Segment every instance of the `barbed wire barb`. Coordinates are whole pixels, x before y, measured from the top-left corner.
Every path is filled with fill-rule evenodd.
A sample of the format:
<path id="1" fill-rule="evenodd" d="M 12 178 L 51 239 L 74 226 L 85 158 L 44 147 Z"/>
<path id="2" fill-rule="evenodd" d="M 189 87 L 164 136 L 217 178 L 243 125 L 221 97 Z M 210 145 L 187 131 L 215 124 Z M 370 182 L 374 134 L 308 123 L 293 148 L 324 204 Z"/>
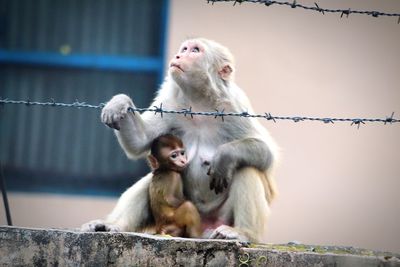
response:
<path id="1" fill-rule="evenodd" d="M 157 113 L 160 113 L 161 118 L 163 118 L 163 115 L 164 111 L 162 107 L 162 103 L 161 102 L 159 107 L 155 106 L 154 107 L 155 111 L 154 109 L 155 113 L 153 114 L 157 115 Z"/>
<path id="2" fill-rule="evenodd" d="M 128 107 L 128 112 L 130 112 L 134 115 L 132 116 L 136 116 L 135 109 L 131 107 Z"/>
<path id="3" fill-rule="evenodd" d="M 296 123 L 302 121 L 304 121 L 304 118 L 299 117 L 295 117 L 291 119 Z"/>
<path id="4" fill-rule="evenodd" d="M 272 113 L 265 113 L 265 118 L 268 120 L 272 120 L 275 124 L 276 122 L 275 118 L 270 114 Z"/>
<path id="5" fill-rule="evenodd" d="M 326 124 L 330 123 L 334 124 L 334 121 L 332 119 L 328 118 L 323 118 L 322 121 Z"/>
<path id="6" fill-rule="evenodd" d="M 350 13 L 351 13 L 351 9 L 349 9 L 346 11 L 347 10 L 342 11 L 342 13 L 340 17 L 342 18 L 345 13 L 346 17 L 347 18 L 348 18 Z"/>
<path id="7" fill-rule="evenodd" d="M 248 111 L 245 111 L 240 114 L 242 117 L 250 117 L 250 113 L 249 115 Z"/>
<path id="8" fill-rule="evenodd" d="M 394 120 L 394 112 L 392 112 L 391 116 L 386 118 L 386 121 L 383 123 L 386 125 L 388 123 L 392 124 Z"/>
<path id="9" fill-rule="evenodd" d="M 361 124 L 372 123 L 383 123 L 383 125 L 398 123 L 400 123 L 400 120 L 394 118 L 394 111 L 391 115 L 384 118 L 339 118 L 317 117 L 293 116 L 272 116 L 271 113 L 257 114 L 251 114 L 247 111 L 239 112 L 230 112 L 228 113 L 223 110 L 215 109 L 215 111 L 193 111 L 191 106 L 190 108 L 179 110 L 167 110 L 163 108 L 163 104 L 161 102 L 160 105 L 149 108 L 128 107 L 128 111 L 133 113 L 138 112 L 154 112 L 154 115 L 160 114 L 162 119 L 165 113 L 172 114 L 180 114 L 186 116 L 190 115 L 192 119 L 196 116 L 212 116 L 216 118 L 220 117 L 223 122 L 225 122 L 225 117 L 231 116 L 232 117 L 257 118 L 262 118 L 269 121 L 271 120 L 275 123 L 279 120 L 289 120 L 296 123 L 306 121 L 319 121 L 326 124 L 330 123 L 335 124 L 335 122 L 351 122 L 351 126 L 356 125 L 359 130 Z M 83 102 L 76 101 L 72 103 L 64 103 L 56 102 L 52 97 L 49 102 L 39 102 L 28 99 L 24 101 L 22 100 L 11 100 L 7 98 L 0 98 L 0 104 L 3 108 L 5 104 L 16 105 L 24 105 L 28 107 L 35 106 L 63 107 L 84 108 L 100 109 L 104 107 L 106 103 L 101 103 L 97 105 L 94 105 Z"/>
<path id="10" fill-rule="evenodd" d="M 216 116 L 215 114 L 214 118 L 221 117 L 222 122 L 224 122 L 224 117 L 225 113 L 224 115 L 224 109 L 221 110 L 223 111 L 218 111 L 218 109 L 216 109 Z"/>
<path id="11" fill-rule="evenodd" d="M 233 6 L 237 5 L 235 4 L 238 3 L 240 4 L 244 1 L 242 0 L 235 0 Z"/>
<path id="12" fill-rule="evenodd" d="M 184 113 L 185 118 L 187 115 L 190 115 L 193 120 L 194 117 L 193 116 L 192 107 L 189 107 L 189 109 L 182 109 L 182 110 Z"/>
<path id="13" fill-rule="evenodd" d="M 264 4 L 268 7 L 272 5 L 273 4 L 270 0 L 266 0 Z"/>
<path id="14" fill-rule="evenodd" d="M 359 129 L 361 124 L 365 124 L 365 122 L 361 119 L 353 119 L 353 123 L 352 121 L 351 126 L 356 125 L 357 125 L 357 129 Z"/>
<path id="15" fill-rule="evenodd" d="M 320 8 L 318 4 L 316 2 L 314 3 L 318 10 L 318 11 L 324 15 L 325 15 L 325 14 L 324 10 Z"/>

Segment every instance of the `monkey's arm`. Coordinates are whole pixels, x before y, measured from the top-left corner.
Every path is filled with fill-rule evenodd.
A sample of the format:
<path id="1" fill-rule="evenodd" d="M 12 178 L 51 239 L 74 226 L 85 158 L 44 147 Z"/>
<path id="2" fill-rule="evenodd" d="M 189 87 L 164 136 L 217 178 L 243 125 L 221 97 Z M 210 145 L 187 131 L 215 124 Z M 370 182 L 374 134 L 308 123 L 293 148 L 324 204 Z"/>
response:
<path id="1" fill-rule="evenodd" d="M 182 182 L 180 174 L 175 173 L 170 177 L 168 185 L 166 185 L 165 196 L 165 200 L 168 204 L 169 205 L 175 208 L 179 207 L 184 201 L 183 188 Z"/>
<path id="2" fill-rule="evenodd" d="M 250 166 L 262 171 L 266 171 L 270 166 L 273 160 L 273 155 L 265 142 L 260 139 L 254 138 L 246 138 L 243 139 L 227 143 L 219 147 L 211 162 L 208 174 L 211 176 L 210 189 L 215 191 L 217 194 L 223 191 L 227 187 L 231 180 L 235 171 L 240 168 Z"/>
<path id="3" fill-rule="evenodd" d="M 101 114 L 101 119 L 103 123 L 114 129 L 119 142 L 122 147 L 129 158 L 137 158 L 143 155 L 148 149 L 153 139 L 159 134 L 164 132 L 166 128 L 166 123 L 161 119 L 153 114 L 148 114 L 146 112 L 141 115 L 137 112 L 132 112 L 128 111 L 128 108 L 135 108 L 133 101 L 126 95 L 120 94 L 114 96 L 104 107 Z"/>

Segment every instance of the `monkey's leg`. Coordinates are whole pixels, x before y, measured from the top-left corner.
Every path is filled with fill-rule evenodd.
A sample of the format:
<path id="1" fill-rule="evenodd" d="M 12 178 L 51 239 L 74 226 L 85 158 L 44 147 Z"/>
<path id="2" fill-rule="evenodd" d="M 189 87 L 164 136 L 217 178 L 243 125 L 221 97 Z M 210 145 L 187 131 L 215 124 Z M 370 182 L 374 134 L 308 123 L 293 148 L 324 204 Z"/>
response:
<path id="1" fill-rule="evenodd" d="M 185 236 L 194 238 L 202 236 L 201 235 L 201 219 L 199 213 L 197 209 L 192 202 L 186 200 L 183 204 L 178 207 L 175 213 L 175 220 L 177 224 L 178 225 L 186 229 L 185 234 Z"/>
<path id="2" fill-rule="evenodd" d="M 84 231 L 138 231 L 143 227 L 148 226 L 151 217 L 149 203 L 148 188 L 152 178 L 152 174 L 150 173 L 141 179 L 122 194 L 117 203 L 117 204 L 105 221 L 97 220 L 82 225 L 81 230 Z"/>
<path id="3" fill-rule="evenodd" d="M 223 217 L 230 213 L 233 218 L 233 227 L 222 225 L 213 231 L 209 238 L 230 239 L 237 239 L 243 241 L 259 242 L 265 233 L 267 218 L 270 212 L 269 204 L 266 197 L 265 184 L 262 179 L 266 179 L 265 173 L 251 167 L 246 167 L 237 171 L 233 177 L 230 189 L 229 196 L 220 213 Z"/>

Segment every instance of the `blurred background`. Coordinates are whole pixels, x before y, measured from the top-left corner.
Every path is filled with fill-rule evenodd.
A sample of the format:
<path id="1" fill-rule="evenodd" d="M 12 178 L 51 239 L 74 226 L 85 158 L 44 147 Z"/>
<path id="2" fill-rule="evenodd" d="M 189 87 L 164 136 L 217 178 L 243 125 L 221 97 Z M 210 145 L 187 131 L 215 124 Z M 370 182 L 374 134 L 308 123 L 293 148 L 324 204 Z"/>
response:
<path id="1" fill-rule="evenodd" d="M 400 26 L 397 18 L 356 15 L 340 18 L 340 14 L 325 14 L 287 7 L 254 4 L 210 3 L 204 0 L 115 1 L 97 0 L 0 0 L 0 97 L 15 100 L 100 103 L 108 101 L 115 93 L 125 93 L 131 96 L 138 107 L 148 107 L 165 73 L 167 64 L 183 40 L 190 37 L 203 37 L 215 40 L 230 48 L 236 59 L 236 82 L 247 93 L 256 113 L 268 112 L 277 116 L 291 116 L 385 118 L 395 112 L 395 119 L 400 117 Z M 296 241 L 309 244 L 342 245 L 400 252 L 400 124 L 367 123 L 359 128 L 349 123 L 326 124 L 318 122 L 267 121 L 263 122 L 281 148 L 281 159 L 275 174 L 280 194 L 273 204 L 266 242 L 277 243 Z M 99 123 L 100 110 L 71 108 L 16 105 L 1 105 L 0 110 L 0 157 L 3 176 L 7 185 L 13 225 L 27 227 L 75 228 L 92 219 L 103 218 L 111 211 L 121 193 L 149 170 L 143 160 L 133 162 L 126 159 L 111 130 Z M 400 2 L 390 0 L 338 1 L 319 0 L 318 5 L 325 8 L 381 11 L 389 13 L 400 13 Z M 7 224 L 4 206 L 0 204 L 0 224 Z M 314 1 L 302 0 L 297 2 L 314 7 Z"/>

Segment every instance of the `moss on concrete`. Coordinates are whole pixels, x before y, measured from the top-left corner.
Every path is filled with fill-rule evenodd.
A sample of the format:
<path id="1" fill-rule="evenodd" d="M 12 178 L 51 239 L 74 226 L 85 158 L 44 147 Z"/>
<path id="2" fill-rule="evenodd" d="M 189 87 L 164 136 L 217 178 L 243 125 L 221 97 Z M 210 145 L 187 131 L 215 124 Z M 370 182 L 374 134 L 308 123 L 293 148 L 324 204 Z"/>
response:
<path id="1" fill-rule="evenodd" d="M 282 251 L 299 252 L 311 252 L 321 254 L 346 254 L 362 256 L 395 256 L 395 253 L 385 252 L 379 252 L 371 250 L 351 247 L 337 246 L 325 246 L 315 245 L 293 244 L 249 244 L 248 248 L 258 248 L 265 249 Z"/>

